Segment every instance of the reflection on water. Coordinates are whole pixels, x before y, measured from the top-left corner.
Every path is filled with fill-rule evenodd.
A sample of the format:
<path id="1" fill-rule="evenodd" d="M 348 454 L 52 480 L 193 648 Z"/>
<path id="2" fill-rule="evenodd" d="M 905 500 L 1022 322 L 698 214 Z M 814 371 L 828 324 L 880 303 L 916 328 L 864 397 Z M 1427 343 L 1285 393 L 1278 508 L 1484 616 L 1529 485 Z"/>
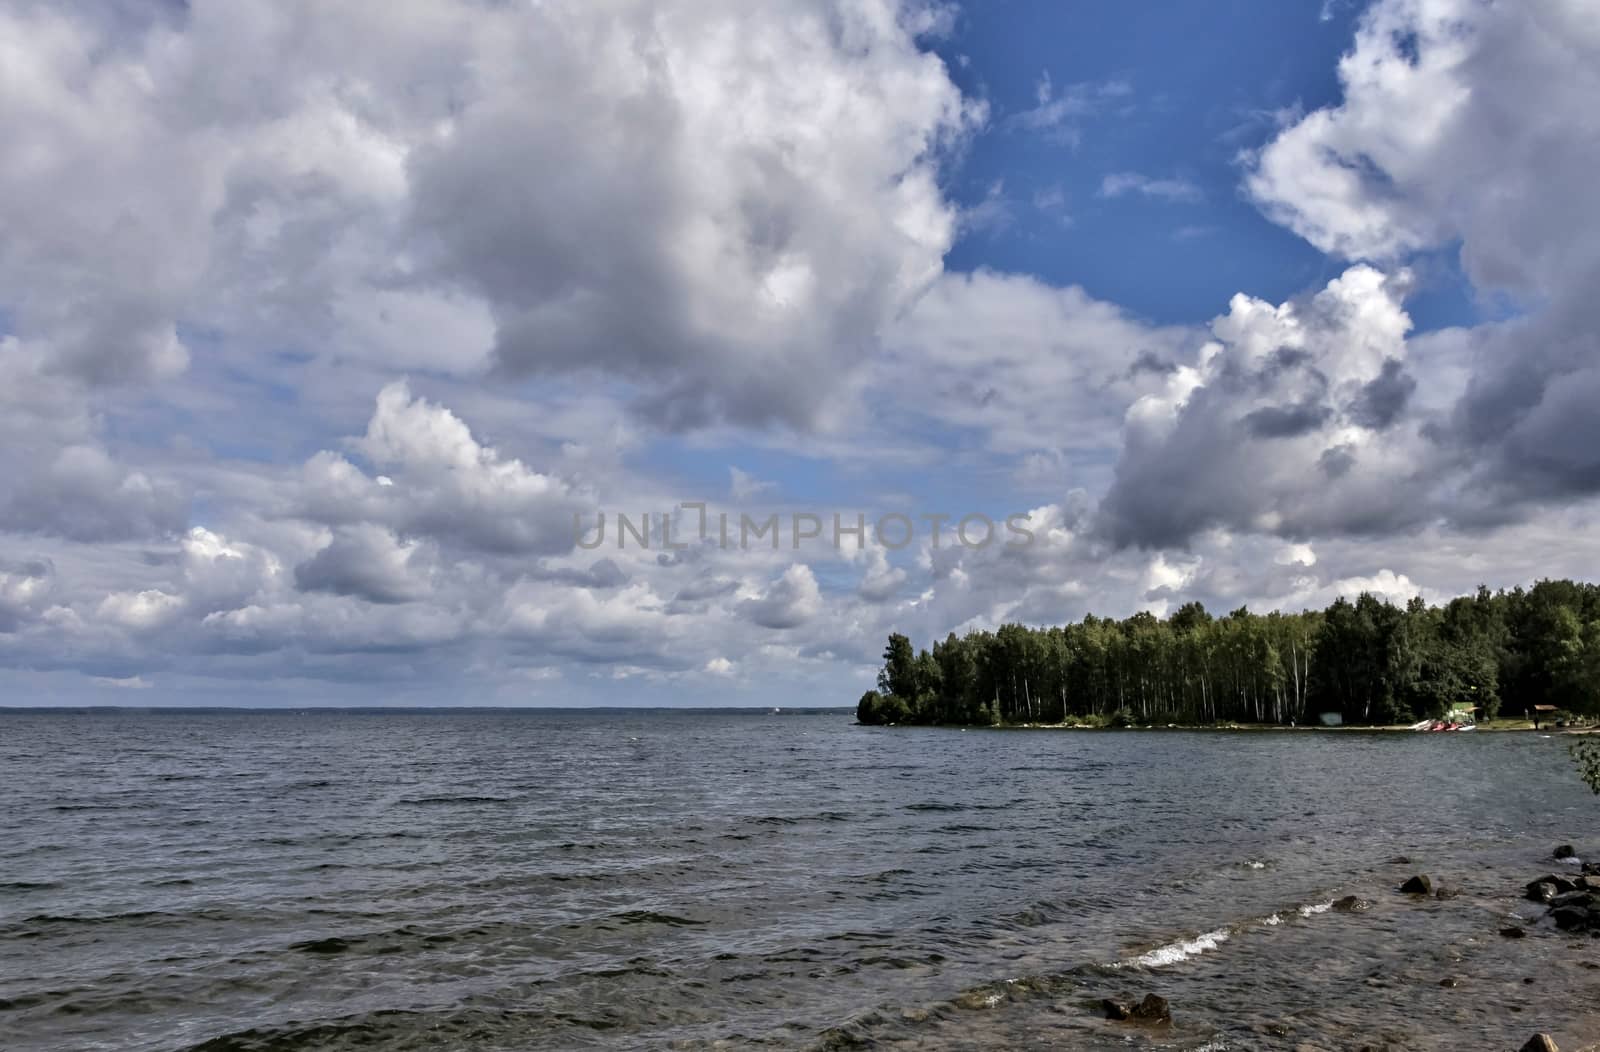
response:
<path id="1" fill-rule="evenodd" d="M 1512 1048 L 1541 1028 L 1571 1045 L 1600 1040 L 1595 944 L 1536 925 L 1525 940 L 1500 938 L 1508 914 L 1540 914 L 1516 896 L 1560 840 L 1600 849 L 1600 805 L 1574 778 L 1562 741 L 1526 735 L 1099 733 L 858 729 L 844 713 L 409 713 L 0 715 L 0 771 L 11 795 L 0 815 L 0 1027 L 7 1049 L 590 1048 L 753 1046 L 942 1049 L 1050 1044 L 1071 1048 Z M 1173 1025 L 1151 1028 L 1104 1020 L 1099 1000 L 1153 992 L 1172 1002 Z M 1462 894 L 1452 899 L 1410 899 L 1393 889 L 1418 870 Z M 1367 910 L 1331 909 L 1346 894 L 1370 901 Z"/>

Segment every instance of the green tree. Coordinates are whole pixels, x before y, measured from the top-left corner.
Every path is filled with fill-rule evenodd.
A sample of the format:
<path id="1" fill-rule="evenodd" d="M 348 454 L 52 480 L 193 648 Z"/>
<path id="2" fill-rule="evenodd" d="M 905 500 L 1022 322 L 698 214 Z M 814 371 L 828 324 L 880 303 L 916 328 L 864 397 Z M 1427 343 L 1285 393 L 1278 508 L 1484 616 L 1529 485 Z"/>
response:
<path id="1" fill-rule="evenodd" d="M 885 664 L 879 674 L 878 685 L 880 692 L 907 700 L 914 699 L 916 695 L 916 679 L 915 656 L 911 642 L 904 634 L 895 633 L 890 636 L 883 656 Z"/>

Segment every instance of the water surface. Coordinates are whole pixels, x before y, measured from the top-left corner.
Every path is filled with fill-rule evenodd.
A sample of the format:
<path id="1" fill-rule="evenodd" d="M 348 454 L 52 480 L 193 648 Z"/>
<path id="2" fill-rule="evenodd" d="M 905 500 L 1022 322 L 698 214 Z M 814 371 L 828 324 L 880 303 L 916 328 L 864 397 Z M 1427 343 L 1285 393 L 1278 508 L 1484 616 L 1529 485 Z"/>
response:
<path id="1" fill-rule="evenodd" d="M 1097 733 L 858 728 L 847 713 L 522 712 L 371 713 L 0 713 L 0 1031 L 5 1049 L 165 1049 L 887 1047 L 942 1049 L 1042 1045 L 1069 1048 L 1347 1048 L 1386 1042 L 1408 1049 L 1516 1048 L 1536 1029 L 1552 1030 L 1566 1047 L 1600 1039 L 1595 945 L 1535 924 L 1526 940 L 1498 936 L 1510 917 L 1540 912 L 1515 897 L 1561 840 L 1600 850 L 1600 803 L 1577 782 L 1562 741 L 1531 734 Z M 1099 1019 L 1098 998 L 1148 993 L 1171 999 L 1176 1025 L 1149 1032 Z M 1414 870 L 1463 892 L 1455 899 L 1414 901 L 1392 890 Z M 1360 914 L 1325 908 L 1347 893 L 1372 900 Z"/>

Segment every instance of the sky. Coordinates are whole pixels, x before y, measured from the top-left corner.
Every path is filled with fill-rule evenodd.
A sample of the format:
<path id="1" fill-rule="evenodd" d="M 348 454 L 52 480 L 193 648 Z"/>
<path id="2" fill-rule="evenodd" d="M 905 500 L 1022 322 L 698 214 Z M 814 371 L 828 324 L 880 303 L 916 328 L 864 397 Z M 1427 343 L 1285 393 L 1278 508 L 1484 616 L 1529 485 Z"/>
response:
<path id="1" fill-rule="evenodd" d="M 1347 0 L 1102 3 L 894 0 L 404 0 L 378 5 L 283 0 L 0 0 L 0 705 L 849 705 L 872 684 L 884 639 L 1170 610 L 1193 598 L 1213 610 L 1301 610 L 1367 590 L 1395 602 L 1596 574 L 1600 513 L 1600 24 L 1587 0 Z"/>

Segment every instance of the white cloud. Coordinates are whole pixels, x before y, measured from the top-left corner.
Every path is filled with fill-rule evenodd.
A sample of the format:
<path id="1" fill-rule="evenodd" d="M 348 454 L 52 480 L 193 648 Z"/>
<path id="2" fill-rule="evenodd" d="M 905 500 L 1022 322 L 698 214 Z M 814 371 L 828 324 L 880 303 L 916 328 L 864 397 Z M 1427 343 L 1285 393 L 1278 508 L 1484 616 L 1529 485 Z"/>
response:
<path id="1" fill-rule="evenodd" d="M 1214 340 L 1202 347 L 1195 361 L 1170 374 L 1165 391 L 1140 398 L 1128 411 L 1116 474 L 1102 508 L 1103 526 L 1117 541 L 1158 547 L 1183 544 L 1196 533 L 1215 526 L 1297 536 L 1327 531 L 1388 532 L 1438 516 L 1427 467 L 1433 455 L 1416 422 L 1405 414 L 1415 382 L 1405 370 L 1406 335 L 1412 324 L 1401 303 L 1407 282 L 1358 265 L 1303 302 L 1275 305 L 1240 295 L 1212 325 Z"/>
<path id="2" fill-rule="evenodd" d="M 174 618 L 182 607 L 183 601 L 181 597 L 156 590 L 147 590 L 136 593 L 116 593 L 106 596 L 97 610 L 98 618 L 135 631 L 142 631 L 160 627 Z"/>
<path id="3" fill-rule="evenodd" d="M 822 598 L 816 578 L 809 566 L 797 563 L 792 565 L 762 592 L 742 603 L 740 607 L 745 616 L 762 627 L 778 630 L 789 630 L 803 625 L 819 613 L 822 607 Z"/>
<path id="4" fill-rule="evenodd" d="M 761 480 L 735 466 L 729 466 L 730 479 L 729 496 L 736 503 L 750 500 L 763 494 L 775 491 L 778 485 L 774 482 Z"/>
<path id="5" fill-rule="evenodd" d="M 1266 212 L 1335 256 L 1376 260 L 1284 304 L 1243 293 L 1209 326 L 1156 326 L 1077 287 L 991 271 L 945 273 L 943 259 L 958 231 L 1066 213 L 1061 185 L 992 192 L 965 216 L 940 191 L 985 110 L 960 94 L 920 34 L 950 28 L 950 11 L 911 0 L 500 5 L 458 1 L 371 5 L 202 0 L 185 5 L 11 5 L 0 16 L 0 436 L 12 470 L 0 474 L 0 664 L 68 686 L 263 691 L 314 681 L 332 697 L 376 689 L 492 698 L 638 701 L 640 689 L 705 693 L 750 682 L 849 701 L 891 628 L 925 641 L 957 628 L 1159 610 L 1193 596 L 1216 608 L 1318 605 L 1356 589 L 1429 597 L 1592 567 L 1599 383 L 1595 180 L 1596 23 L 1576 1 L 1521 8 L 1456 0 L 1378 0 L 1342 68 L 1346 98 L 1328 110 L 1278 113 L 1275 138 L 1248 162 L 1247 191 Z M 575 551 L 573 513 L 667 511 L 728 463 L 758 464 L 770 480 L 729 468 L 731 502 L 814 497 L 811 471 L 843 502 L 928 513 L 952 498 L 1030 504 L 1034 546 L 906 551 Z M 1457 245 L 1474 284 L 1522 313 L 1495 323 L 1411 336 L 1406 257 Z M 1091 119 L 1129 106 L 1127 83 L 1058 87 L 1048 78 L 1001 128 L 1071 144 Z M 1201 196 L 1184 179 L 1112 170 L 1100 192 L 1182 202 Z M 1534 522 L 1514 498 L 1547 502 Z"/>
<path id="6" fill-rule="evenodd" d="M 1458 246 L 1464 270 L 1481 293 L 1508 296 L 1522 317 L 1481 327 L 1454 340 L 1474 372 L 1451 427 L 1438 432 L 1474 470 L 1473 489 L 1492 516 L 1519 498 L 1546 500 L 1600 490 L 1600 440 L 1589 405 L 1600 390 L 1600 361 L 1591 338 L 1600 321 L 1593 289 L 1600 278 L 1600 248 L 1585 218 L 1600 212 L 1600 136 L 1594 133 L 1593 100 L 1600 91 L 1600 26 L 1586 0 L 1561 0 L 1532 7 L 1461 0 L 1380 0 L 1363 15 L 1354 48 L 1339 63 L 1344 101 L 1295 120 L 1257 154 L 1245 186 L 1266 213 L 1325 251 L 1352 259 L 1397 260 L 1416 252 Z"/>
<path id="7" fill-rule="evenodd" d="M 412 535 L 426 535 L 445 545 L 500 554 L 568 552 L 575 544 L 574 514 L 590 511 L 593 499 L 562 478 L 530 469 L 522 462 L 476 440 L 469 427 L 448 409 L 413 395 L 404 380 L 383 387 L 360 448 L 386 474 L 373 478 L 337 454 L 325 451 L 308 460 L 303 472 L 299 512 L 335 525 L 371 520 Z"/>
<path id="8" fill-rule="evenodd" d="M 1106 175 L 1102 180 L 1098 195 L 1105 198 L 1117 198 L 1133 193 L 1171 203 L 1197 203 L 1204 200 L 1204 194 L 1198 185 L 1184 178 L 1155 178 L 1136 172 L 1120 172 Z"/>
<path id="9" fill-rule="evenodd" d="M 1098 83 L 1083 83 L 1070 85 L 1063 90 L 1056 87 L 1049 72 L 1044 70 L 1035 84 L 1035 107 L 1012 114 L 1005 122 L 1008 127 L 1041 135 L 1048 139 L 1075 146 L 1081 139 L 1079 123 L 1089 116 L 1099 113 L 1130 95 L 1133 89 L 1126 81 L 1114 80 Z"/>

